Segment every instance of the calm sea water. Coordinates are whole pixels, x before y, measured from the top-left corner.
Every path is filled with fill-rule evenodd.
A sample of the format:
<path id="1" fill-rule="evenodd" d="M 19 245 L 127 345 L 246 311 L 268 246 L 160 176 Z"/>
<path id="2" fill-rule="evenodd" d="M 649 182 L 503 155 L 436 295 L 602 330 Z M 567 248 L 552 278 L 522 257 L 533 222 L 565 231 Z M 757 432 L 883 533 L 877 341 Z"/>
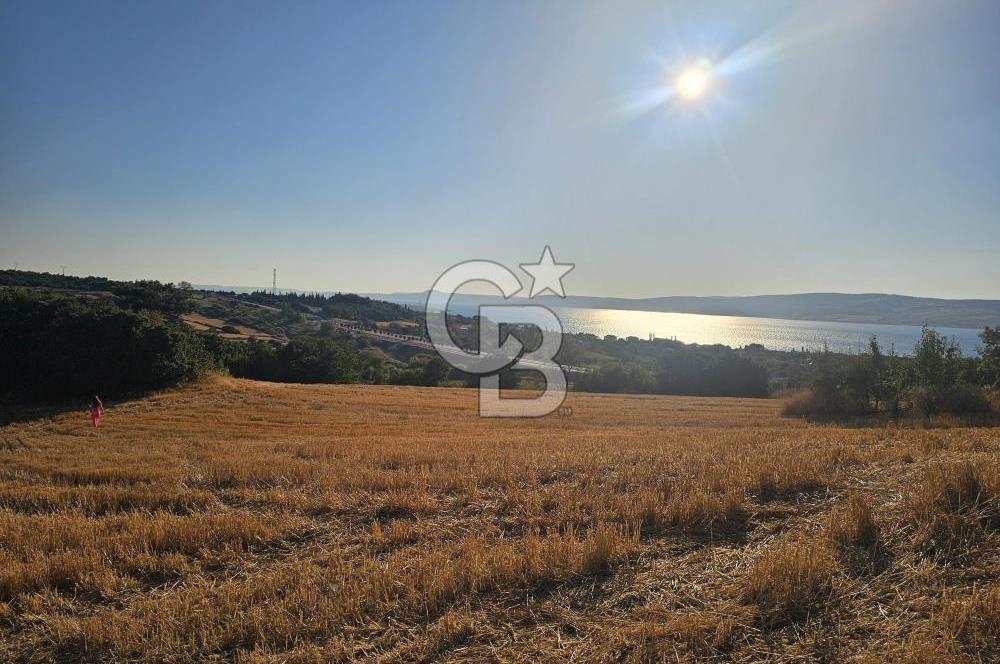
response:
<path id="1" fill-rule="evenodd" d="M 892 346 L 901 355 L 909 355 L 920 336 L 921 328 L 916 326 L 810 321 L 624 310 L 559 307 L 553 309 L 560 319 L 565 332 L 573 333 L 584 332 L 602 336 L 610 334 L 620 337 L 635 336 L 646 340 L 651 332 L 658 338 L 675 338 L 679 341 L 706 345 L 721 344 L 737 348 L 754 342 L 775 350 L 821 350 L 825 344 L 834 352 L 856 352 L 865 346 L 869 337 L 875 334 L 886 351 Z M 936 327 L 936 331 L 956 340 L 966 355 L 974 355 L 979 341 L 977 329 Z M 450 311 L 467 315 L 475 313 L 474 307 L 451 306 Z"/>

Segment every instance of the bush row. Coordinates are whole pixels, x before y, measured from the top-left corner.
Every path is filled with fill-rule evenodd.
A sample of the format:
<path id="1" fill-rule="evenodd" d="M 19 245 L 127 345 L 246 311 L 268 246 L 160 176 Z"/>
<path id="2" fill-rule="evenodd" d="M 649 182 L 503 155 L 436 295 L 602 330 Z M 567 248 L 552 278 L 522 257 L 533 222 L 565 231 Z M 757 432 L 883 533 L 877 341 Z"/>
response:
<path id="1" fill-rule="evenodd" d="M 996 384 L 996 364 L 1000 354 L 1000 334 L 988 327 L 983 332 L 979 358 L 964 357 L 956 342 L 925 326 L 911 356 L 905 357 L 883 351 L 876 337 L 872 336 L 865 351 L 854 356 L 836 355 L 826 350 L 813 356 L 811 388 L 789 401 L 784 409 L 787 415 L 819 418 L 856 417 L 886 414 L 895 418 L 905 415 L 925 417 L 941 414 L 969 415 L 990 413 L 992 409 L 989 387 Z"/>

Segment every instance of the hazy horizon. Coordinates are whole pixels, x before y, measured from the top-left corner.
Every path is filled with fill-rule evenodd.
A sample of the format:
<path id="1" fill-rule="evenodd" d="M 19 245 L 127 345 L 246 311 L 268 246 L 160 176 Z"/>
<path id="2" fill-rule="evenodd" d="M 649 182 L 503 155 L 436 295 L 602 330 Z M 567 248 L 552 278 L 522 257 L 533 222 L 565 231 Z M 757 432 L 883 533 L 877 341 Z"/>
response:
<path id="1" fill-rule="evenodd" d="M 214 3 L 6 3 L 0 10 L 0 79 L 7 93 L 0 107 L 0 267 L 135 279 L 224 284 L 268 284 L 275 266 L 280 287 L 384 293 L 427 290 L 443 270 L 464 259 L 487 258 L 511 265 L 536 260 L 543 245 L 577 268 L 565 278 L 566 294 L 626 298 L 837 292 L 1000 300 L 1000 76 L 1000 4 L 985 1 L 914 3 L 781 1 L 770 3 L 481 3 L 241 5 Z M 679 103 L 669 88 L 694 58 L 711 62 L 713 79 L 703 99 Z"/>
<path id="2" fill-rule="evenodd" d="M 938 298 L 914 293 L 894 293 L 886 292 L 807 291 L 803 292 L 787 292 L 749 293 L 745 294 L 719 293 L 700 295 L 692 295 L 684 293 L 644 296 L 614 296 L 597 293 L 566 293 L 567 298 L 619 299 L 632 300 L 642 300 L 666 298 L 734 298 L 777 297 L 811 295 L 882 295 L 886 296 L 952 300 L 977 300 L 1000 301 L 1000 297 L 993 298 L 973 297 Z M 378 291 L 355 290 L 347 291 L 328 288 L 308 289 L 295 286 L 278 284 L 278 292 L 301 292 L 305 293 L 316 292 L 323 293 L 346 292 L 368 296 L 394 296 L 426 293 L 429 289 Z M 271 290 L 271 284 L 216 284 L 192 282 L 194 288 L 250 289 Z M 459 294 L 466 295 L 500 296 L 495 291 L 486 286 L 471 285 L 461 289 Z M 527 292 L 517 294 L 516 298 L 527 299 Z M 558 297 L 549 293 L 541 297 L 550 299 Z"/>

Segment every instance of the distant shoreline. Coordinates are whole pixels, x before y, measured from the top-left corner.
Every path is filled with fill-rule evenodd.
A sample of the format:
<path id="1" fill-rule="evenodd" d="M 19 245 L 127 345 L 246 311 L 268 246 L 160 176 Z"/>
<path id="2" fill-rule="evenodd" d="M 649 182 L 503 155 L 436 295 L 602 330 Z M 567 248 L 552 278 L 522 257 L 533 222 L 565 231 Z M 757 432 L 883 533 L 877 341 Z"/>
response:
<path id="1" fill-rule="evenodd" d="M 530 302 L 550 306 L 691 314 L 837 323 L 945 327 L 981 330 L 985 326 L 1000 327 L 1000 300 L 978 299 L 944 299 L 876 293 L 860 294 L 832 293 L 805 293 L 801 294 L 742 296 L 672 296 L 648 298 L 626 298 L 591 296 L 569 296 L 564 299 L 553 296 L 536 297 L 532 300 L 517 297 L 506 300 L 498 296 L 466 294 L 455 295 L 453 301 L 456 305 L 471 306 L 479 304 L 513 303 L 524 304 Z M 364 296 L 422 309 L 427 297 L 427 291 L 386 293 L 358 293 Z M 266 288 L 211 285 L 194 285 L 198 289 L 248 292 Z M 279 289 L 283 292 L 315 292 L 301 289 Z M 330 294 L 340 291 L 330 290 L 319 293 Z"/>
<path id="2" fill-rule="evenodd" d="M 551 296 L 536 298 L 530 301 L 550 306 L 689 314 L 820 322 L 886 325 L 947 327 L 981 330 L 986 325 L 993 327 L 1000 325 L 1000 300 L 950 300 L 881 294 L 860 294 L 818 293 L 808 294 L 731 297 L 697 297 L 679 296 L 637 299 L 570 296 L 564 299 Z M 370 297 L 413 306 L 422 306 L 427 293 L 391 293 L 387 294 L 365 294 Z M 502 301 L 498 296 L 455 295 L 453 302 L 459 305 L 474 305 L 478 303 L 496 303 Z M 527 303 L 524 298 L 512 298 L 508 303 Z"/>

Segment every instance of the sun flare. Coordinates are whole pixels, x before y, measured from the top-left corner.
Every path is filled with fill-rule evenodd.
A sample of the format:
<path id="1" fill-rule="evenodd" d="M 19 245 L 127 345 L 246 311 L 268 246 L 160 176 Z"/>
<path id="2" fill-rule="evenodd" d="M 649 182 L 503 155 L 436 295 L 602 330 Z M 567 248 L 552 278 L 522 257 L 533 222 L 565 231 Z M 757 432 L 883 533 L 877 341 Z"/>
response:
<path id="1" fill-rule="evenodd" d="M 710 87 L 712 80 L 712 67 L 711 62 L 703 58 L 694 63 L 682 69 L 676 78 L 674 86 L 678 94 L 685 100 L 693 101 L 703 97 Z"/>

